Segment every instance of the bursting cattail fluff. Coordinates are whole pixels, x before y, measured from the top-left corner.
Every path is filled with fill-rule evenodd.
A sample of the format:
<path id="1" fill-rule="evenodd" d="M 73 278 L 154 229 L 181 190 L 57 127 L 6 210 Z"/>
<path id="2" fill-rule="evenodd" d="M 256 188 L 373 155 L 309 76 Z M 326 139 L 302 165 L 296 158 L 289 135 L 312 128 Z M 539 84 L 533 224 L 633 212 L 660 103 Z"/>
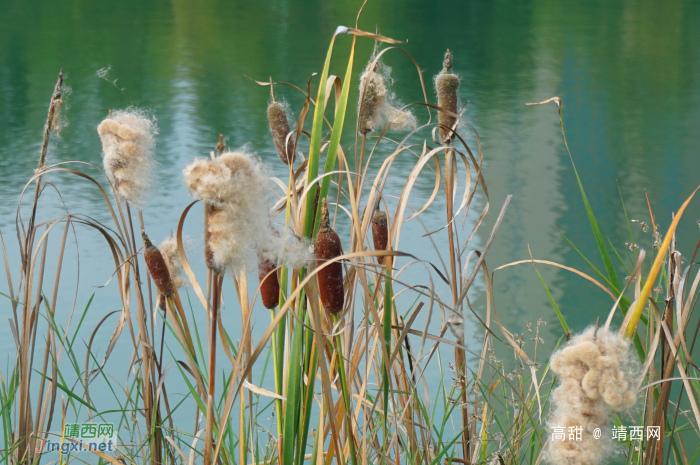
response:
<path id="1" fill-rule="evenodd" d="M 343 274 L 342 264 L 338 261 L 328 264 L 325 268 L 318 271 L 317 276 L 319 288 L 319 292 L 323 306 L 329 313 L 336 314 L 342 311 L 344 303 Z M 317 266 L 322 266 L 328 261 L 342 255 L 342 247 L 339 236 L 330 226 L 327 203 L 327 199 L 324 198 L 322 202 L 320 230 L 318 232 L 314 246 L 314 252 L 317 262 Z"/>
<path id="2" fill-rule="evenodd" d="M 176 237 L 171 233 L 167 238 L 160 243 L 159 248 L 160 251 L 167 267 L 172 281 L 172 286 L 175 288 L 185 287 L 185 281 L 183 275 L 183 269 L 178 250 Z"/>
<path id="3" fill-rule="evenodd" d="M 360 100 L 358 106 L 358 116 L 359 132 L 364 135 L 388 124 L 390 129 L 397 131 L 409 130 L 415 128 L 417 124 L 415 116 L 409 111 L 399 109 L 397 104 L 393 102 L 394 98 L 387 88 L 386 82 L 391 82 L 390 73 L 390 68 L 378 62 L 374 69 L 370 69 L 371 62 L 360 77 Z"/>
<path id="4" fill-rule="evenodd" d="M 449 48 L 444 56 L 443 69 L 435 78 L 435 86 L 438 99 L 438 107 L 456 114 L 458 113 L 458 91 L 460 84 L 460 78 L 455 74 L 451 73 L 452 61 L 452 57 Z M 457 118 L 442 111 L 439 111 L 438 116 L 440 139 L 442 143 L 447 143 L 453 139 L 454 135 L 452 129 L 457 125 Z"/>
<path id="5" fill-rule="evenodd" d="M 197 159 L 184 170 L 185 183 L 193 196 L 204 201 L 207 205 L 206 244 L 206 264 L 220 273 L 227 269 L 240 269 L 245 265 L 254 261 L 259 254 L 275 263 L 288 261 L 308 261 L 308 252 L 304 255 L 304 247 L 290 241 L 287 234 L 279 235 L 274 233 L 270 227 L 271 219 L 269 208 L 269 199 L 268 180 L 263 166 L 256 156 L 245 151 L 225 152 L 217 158 Z"/>
<path id="6" fill-rule="evenodd" d="M 287 137 L 290 132 L 288 106 L 280 102 L 274 101 L 267 107 L 267 113 L 271 134 L 279 156 L 283 163 L 291 166 L 294 162 L 295 157 L 294 148 L 294 136 Z"/>
<path id="7" fill-rule="evenodd" d="M 152 172 L 155 164 L 153 151 L 155 146 L 155 141 L 154 137 L 157 132 L 155 120 L 139 110 L 131 108 L 113 112 L 108 118 L 102 121 L 98 127 L 98 132 L 102 142 L 104 168 L 109 178 L 120 197 L 128 202 L 138 205 L 143 203 L 149 186 L 152 182 Z"/>
<path id="8" fill-rule="evenodd" d="M 552 392 L 553 410 L 549 423 L 550 428 L 563 427 L 568 439 L 568 427 L 582 427 L 582 440 L 552 440 L 546 457 L 551 464 L 595 465 L 604 461 L 614 450 L 612 440 L 605 433 L 599 440 L 593 437 L 594 428 L 607 431 L 612 413 L 626 411 L 634 406 L 637 396 L 637 379 L 639 371 L 639 362 L 631 348 L 630 342 L 620 335 L 604 328 L 590 327 L 567 343 L 565 347 L 554 354 L 551 360 L 551 370 L 559 376 L 560 385 Z"/>
<path id="9" fill-rule="evenodd" d="M 145 232 L 142 230 L 142 237 L 145 245 L 144 258 L 149 272 L 160 294 L 167 297 L 172 295 L 174 291 L 172 279 L 170 271 L 160 250 L 152 244 Z"/>

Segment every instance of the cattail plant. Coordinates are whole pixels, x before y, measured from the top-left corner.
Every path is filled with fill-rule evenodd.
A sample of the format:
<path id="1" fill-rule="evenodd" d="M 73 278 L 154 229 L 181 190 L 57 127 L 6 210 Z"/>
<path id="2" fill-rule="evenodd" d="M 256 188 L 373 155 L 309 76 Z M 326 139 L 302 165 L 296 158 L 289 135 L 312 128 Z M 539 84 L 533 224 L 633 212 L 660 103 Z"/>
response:
<path id="1" fill-rule="evenodd" d="M 254 257 L 256 247 L 268 251 L 275 249 L 269 245 L 278 241 L 268 227 L 270 220 L 267 181 L 262 164 L 254 155 L 244 151 L 225 152 L 220 156 L 213 159 L 197 159 L 184 170 L 185 183 L 195 197 L 205 201 L 207 205 L 207 264 L 220 272 L 228 268 L 239 269 Z"/>
<path id="2" fill-rule="evenodd" d="M 267 114 L 270 130 L 279 156 L 283 163 L 287 165 L 293 165 L 295 159 L 294 146 L 294 137 L 286 138 L 290 134 L 289 117 L 289 111 L 288 106 L 275 100 L 274 91 L 271 84 L 271 102 L 267 109 Z"/>
<path id="3" fill-rule="evenodd" d="M 174 291 L 173 284 L 170 271 L 160 250 L 153 245 L 146 233 L 142 231 L 142 237 L 145 245 L 144 258 L 149 272 L 160 294 L 168 297 L 172 295 Z"/>
<path id="4" fill-rule="evenodd" d="M 158 248 L 168 270 L 173 289 L 179 288 L 185 286 L 185 281 L 183 275 L 182 264 L 179 256 L 177 242 L 175 236 L 171 233 L 166 239 L 161 242 Z M 160 292 L 159 306 L 161 309 L 165 309 L 167 295 Z"/>
<path id="5" fill-rule="evenodd" d="M 458 100 L 457 96 L 460 83 L 459 77 L 455 74 L 451 73 L 452 63 L 452 56 L 449 48 L 445 54 L 442 71 L 435 78 L 435 86 L 438 98 L 438 106 L 442 109 L 457 114 L 458 110 Z M 457 123 L 457 117 L 443 111 L 439 111 L 438 116 L 440 139 L 442 143 L 449 143 L 454 137 L 453 131 Z"/>
<path id="6" fill-rule="evenodd" d="M 155 120 L 147 115 L 141 110 L 131 108 L 110 113 L 110 116 L 101 122 L 98 129 L 103 148 L 103 161 L 106 172 L 116 191 L 121 198 L 133 204 L 142 205 L 148 189 L 152 181 L 152 170 L 155 164 L 153 152 L 155 145 L 154 137 L 157 131 Z"/>
<path id="7" fill-rule="evenodd" d="M 343 276 L 342 264 L 336 261 L 321 269 L 317 274 L 320 295 L 322 303 L 325 309 L 332 314 L 336 314 L 342 311 L 344 303 Z M 342 247 L 339 236 L 330 226 L 327 199 L 324 198 L 322 202 L 320 227 L 315 241 L 314 252 L 317 262 L 317 266 L 321 266 L 328 261 L 342 255 Z"/>
<path id="8" fill-rule="evenodd" d="M 546 455 L 551 464 L 596 465 L 608 457 L 613 448 L 613 442 L 607 434 L 596 440 L 593 434 L 595 428 L 607 429 L 613 412 L 627 411 L 634 406 L 637 396 L 637 379 L 639 371 L 639 363 L 629 341 L 623 336 L 597 326 L 589 328 L 568 342 L 566 346 L 553 355 L 551 362 L 551 370 L 559 376 L 560 383 L 552 394 L 553 412 L 549 422 L 550 427 L 563 427 L 567 433 L 569 427 L 583 427 L 582 440 L 552 441 Z"/>

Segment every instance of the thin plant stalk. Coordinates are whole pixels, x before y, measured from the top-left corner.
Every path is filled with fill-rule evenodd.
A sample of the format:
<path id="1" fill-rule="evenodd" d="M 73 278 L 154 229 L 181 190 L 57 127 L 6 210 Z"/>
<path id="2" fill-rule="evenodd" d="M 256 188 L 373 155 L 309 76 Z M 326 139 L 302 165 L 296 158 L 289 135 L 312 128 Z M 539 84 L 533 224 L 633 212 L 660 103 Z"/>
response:
<path id="1" fill-rule="evenodd" d="M 342 352 L 342 340 L 340 335 L 335 335 L 335 349 L 337 357 L 337 363 L 339 379 L 340 384 L 345 407 L 345 415 L 347 423 L 347 430 L 350 455 L 352 465 L 358 465 L 357 456 L 354 439 L 354 429 L 352 423 L 352 413 L 350 399 L 350 386 L 345 374 L 344 360 Z M 338 315 L 333 314 L 333 319 L 334 325 L 338 325 Z"/>
<path id="2" fill-rule="evenodd" d="M 216 349 L 217 325 L 220 296 L 220 287 L 224 278 L 217 273 L 212 281 L 213 286 L 212 293 L 211 310 L 209 318 L 209 372 L 206 419 L 206 423 L 204 453 L 204 465 L 212 465 L 214 417 L 214 401 L 216 370 Z"/>
<path id="3" fill-rule="evenodd" d="M 383 356 L 383 394 L 384 414 L 383 423 L 384 441 L 383 454 L 388 453 L 389 435 L 388 421 L 389 413 L 390 385 L 390 375 L 391 368 L 389 359 L 384 358 L 384 352 L 390 359 L 392 351 L 391 347 L 392 331 L 393 296 L 392 285 L 392 263 L 391 256 L 384 257 L 386 277 L 384 280 L 384 301 L 383 324 L 383 334 L 386 351 L 382 352 Z M 383 456 L 383 462 L 387 458 Z"/>
<path id="4" fill-rule="evenodd" d="M 458 292 L 457 285 L 459 279 L 457 274 L 456 259 L 455 237 L 453 230 L 453 195 L 454 187 L 452 173 L 453 175 L 454 151 L 449 147 L 445 152 L 445 182 L 446 190 L 447 230 L 450 259 L 451 283 L 451 288 L 454 307 L 457 311 Z M 470 446 L 468 399 L 466 385 L 466 359 L 464 350 L 459 347 L 455 347 L 455 367 L 460 387 L 460 394 L 462 406 L 461 413 L 462 420 L 463 438 L 462 447 L 464 460 L 470 460 Z M 458 345 L 464 346 L 463 336 L 456 341 Z"/>

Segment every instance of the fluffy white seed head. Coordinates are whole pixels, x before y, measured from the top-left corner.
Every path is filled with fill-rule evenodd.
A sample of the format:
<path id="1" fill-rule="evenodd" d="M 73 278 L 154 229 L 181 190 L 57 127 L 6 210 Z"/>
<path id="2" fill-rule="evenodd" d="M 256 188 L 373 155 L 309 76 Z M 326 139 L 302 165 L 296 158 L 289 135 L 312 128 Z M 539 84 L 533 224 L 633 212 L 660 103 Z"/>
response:
<path id="1" fill-rule="evenodd" d="M 395 101 L 394 94 L 389 91 L 388 87 L 392 81 L 390 75 L 391 69 L 380 62 L 375 70 L 367 69 L 360 75 L 360 100 L 358 105 L 360 132 L 364 134 L 382 128 L 388 124 L 390 129 L 396 131 L 403 131 L 413 129 L 417 126 L 417 121 L 412 112 L 400 109 L 400 104 Z"/>
<path id="2" fill-rule="evenodd" d="M 304 244 L 287 233 L 279 234 L 271 227 L 272 220 L 269 207 L 270 189 L 265 167 L 255 155 L 243 150 L 232 152 L 226 152 L 214 159 L 197 159 L 184 170 L 185 183 L 193 196 L 206 202 L 213 207 L 209 213 L 207 227 L 209 246 L 216 268 L 222 271 L 226 269 L 236 270 L 246 265 L 254 265 L 259 255 L 276 263 L 294 265 L 301 262 L 305 263 L 310 260 L 308 250 L 304 256 Z"/>
<path id="3" fill-rule="evenodd" d="M 101 122 L 97 129 L 101 139 L 103 148 L 103 160 L 105 171 L 120 197 L 125 200 L 137 205 L 142 205 L 147 193 L 155 163 L 154 157 L 155 137 L 157 130 L 155 119 L 147 115 L 143 111 L 133 108 L 113 112 L 109 117 Z"/>
<path id="4" fill-rule="evenodd" d="M 560 384 L 552 393 L 553 411 L 548 423 L 552 432 L 552 427 L 564 427 L 566 440 L 552 440 L 547 454 L 548 461 L 553 464 L 584 465 L 595 465 L 602 462 L 615 452 L 611 438 L 605 434 L 599 439 L 594 439 L 593 432 L 596 427 L 604 431 L 608 429 L 612 412 L 624 411 L 633 408 L 637 397 L 637 379 L 639 371 L 639 362 L 627 340 L 615 332 L 602 328 L 590 327 L 570 341 L 552 356 L 550 367 L 559 376 Z M 568 440 L 569 427 L 579 427 L 583 428 L 581 440 Z"/>

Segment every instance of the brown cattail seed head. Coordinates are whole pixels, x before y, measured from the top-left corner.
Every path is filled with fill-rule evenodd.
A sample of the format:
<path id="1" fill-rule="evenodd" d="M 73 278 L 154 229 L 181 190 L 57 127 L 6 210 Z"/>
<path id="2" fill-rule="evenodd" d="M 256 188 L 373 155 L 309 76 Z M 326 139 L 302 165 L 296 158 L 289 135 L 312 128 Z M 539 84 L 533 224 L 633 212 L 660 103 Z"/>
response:
<path id="1" fill-rule="evenodd" d="M 452 58 L 449 48 L 446 53 L 442 72 L 435 77 L 435 86 L 438 98 L 438 106 L 443 109 L 451 112 L 457 114 L 458 110 L 458 101 L 457 96 L 460 83 L 459 77 L 455 74 L 451 74 Z M 452 128 L 456 126 L 457 118 L 442 111 L 438 112 L 438 121 L 440 125 L 440 139 L 444 144 L 452 140 L 453 136 Z"/>
<path id="2" fill-rule="evenodd" d="M 276 270 L 276 264 L 260 254 L 258 256 L 258 271 L 260 283 L 260 293 L 263 304 L 267 309 L 271 309 L 277 306 L 279 302 L 279 298 L 280 286 Z"/>
<path id="3" fill-rule="evenodd" d="M 145 244 L 144 257 L 148 270 L 158 290 L 162 295 L 169 296 L 173 295 L 173 286 L 171 276 L 165 261 L 159 249 L 153 245 L 144 231 L 142 231 L 142 236 Z"/>
<path id="4" fill-rule="evenodd" d="M 387 250 L 388 242 L 388 232 L 387 215 L 384 211 L 376 210 L 373 215 L 372 220 L 372 230 L 374 247 L 376 251 Z"/>
<path id="5" fill-rule="evenodd" d="M 288 120 L 287 109 L 282 103 L 274 101 L 268 107 L 267 112 L 270 129 L 278 154 L 283 163 L 290 165 L 294 163 L 295 156 L 294 149 L 294 138 L 290 137 L 287 142 L 287 135 L 291 132 Z"/>
<path id="6" fill-rule="evenodd" d="M 320 295 L 323 306 L 330 313 L 336 314 L 343 310 L 344 302 L 343 275 L 342 264 L 336 261 L 318 271 L 317 275 Z M 319 231 L 317 235 L 314 247 L 314 251 L 317 262 L 317 266 L 323 266 L 327 261 L 342 255 L 342 247 L 339 236 L 330 226 L 327 203 L 327 199 L 323 198 L 321 211 L 322 217 Z"/>

